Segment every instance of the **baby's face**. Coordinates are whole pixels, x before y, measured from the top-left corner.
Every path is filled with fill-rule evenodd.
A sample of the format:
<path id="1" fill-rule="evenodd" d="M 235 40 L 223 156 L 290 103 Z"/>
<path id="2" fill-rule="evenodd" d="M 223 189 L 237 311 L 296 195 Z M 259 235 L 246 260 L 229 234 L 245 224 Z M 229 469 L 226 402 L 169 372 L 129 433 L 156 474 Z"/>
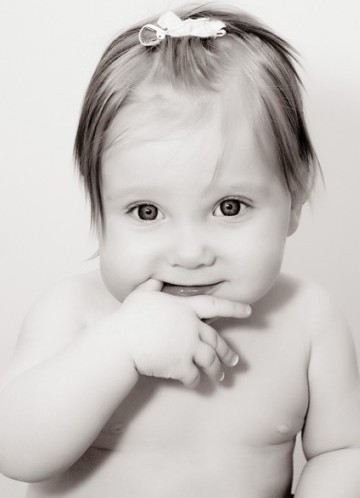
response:
<path id="1" fill-rule="evenodd" d="M 163 136 L 149 138 L 145 131 L 139 132 L 139 141 L 123 143 L 119 140 L 108 148 L 103 157 L 103 183 L 104 229 L 100 238 L 100 260 L 103 280 L 111 293 L 121 301 L 140 284 L 151 277 L 164 282 L 163 291 L 186 296 L 203 292 L 246 303 L 253 303 L 269 290 L 279 273 L 286 239 L 292 214 L 290 196 L 279 171 L 270 148 L 266 151 L 260 146 L 246 113 L 238 113 L 236 130 L 227 128 L 224 139 L 222 113 L 215 104 L 206 117 L 184 131 L 171 130 L 169 117 L 160 118 Z M 112 124 L 111 135 L 116 136 L 124 127 L 120 119 Z M 132 122 L 135 131 L 144 121 L 147 109 Z"/>

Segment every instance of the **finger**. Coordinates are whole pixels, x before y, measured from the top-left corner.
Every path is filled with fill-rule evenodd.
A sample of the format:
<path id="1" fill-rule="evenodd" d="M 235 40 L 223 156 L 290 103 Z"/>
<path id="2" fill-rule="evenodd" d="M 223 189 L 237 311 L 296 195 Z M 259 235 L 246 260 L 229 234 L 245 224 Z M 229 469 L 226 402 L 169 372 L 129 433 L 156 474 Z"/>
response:
<path id="1" fill-rule="evenodd" d="M 163 282 L 160 281 L 153 278 L 149 278 L 149 279 L 137 286 L 135 290 L 148 291 L 161 291 L 163 286 Z"/>
<path id="2" fill-rule="evenodd" d="M 199 318 L 204 319 L 219 317 L 224 317 L 245 318 L 249 317 L 251 313 L 251 309 L 249 305 L 213 296 L 203 295 L 181 298 L 182 299 L 186 299 L 186 302 L 192 306 Z"/>
<path id="3" fill-rule="evenodd" d="M 201 342 L 194 356 L 194 361 L 196 365 L 202 368 L 205 374 L 215 381 L 219 381 L 223 380 L 224 376 L 224 372 L 218 357 L 214 349 L 210 346 Z"/>
<path id="4" fill-rule="evenodd" d="M 215 329 L 203 322 L 200 323 L 199 332 L 199 336 L 201 340 L 202 341 L 207 344 L 211 346 L 214 350 L 216 350 L 218 343 L 219 335 L 217 331 Z"/>
<path id="5" fill-rule="evenodd" d="M 239 357 L 237 353 L 233 351 L 223 338 L 211 327 L 203 323 L 200 329 L 199 335 L 201 340 L 205 343 L 213 347 L 220 361 L 226 365 L 232 367 L 236 365 L 239 361 Z"/>
<path id="6" fill-rule="evenodd" d="M 200 380 L 200 373 L 197 367 L 192 363 L 191 363 L 188 368 L 185 374 L 180 378 L 179 379 L 185 386 L 192 389 L 196 387 L 198 384 Z"/>
<path id="7" fill-rule="evenodd" d="M 223 338 L 219 336 L 217 345 L 216 352 L 221 362 L 225 364 L 225 365 L 229 367 L 233 367 L 237 365 L 239 361 L 239 357 L 237 353 L 233 351 Z"/>

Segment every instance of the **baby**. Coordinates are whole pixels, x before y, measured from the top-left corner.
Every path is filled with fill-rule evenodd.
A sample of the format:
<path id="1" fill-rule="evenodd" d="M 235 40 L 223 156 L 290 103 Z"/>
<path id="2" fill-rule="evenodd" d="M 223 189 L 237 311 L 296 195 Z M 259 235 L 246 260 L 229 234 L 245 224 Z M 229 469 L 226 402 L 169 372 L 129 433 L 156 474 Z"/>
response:
<path id="1" fill-rule="evenodd" d="M 99 239 L 99 269 L 61 282 L 41 297 L 24 322 L 13 361 L 3 379 L 0 397 L 0 470 L 11 478 L 30 482 L 27 497 L 116 498 L 284 498 L 290 496 L 292 484 L 292 457 L 296 435 L 301 432 L 306 464 L 295 493 L 296 498 L 360 498 L 360 414 L 359 379 L 353 343 L 343 317 L 325 291 L 312 284 L 280 273 L 285 241 L 297 228 L 303 203 L 308 199 L 319 167 L 304 120 L 299 80 L 291 47 L 255 19 L 233 8 L 185 7 L 136 25 L 115 39 L 104 54 L 91 81 L 82 110 L 75 146 L 77 164 L 91 201 L 92 221 Z"/>

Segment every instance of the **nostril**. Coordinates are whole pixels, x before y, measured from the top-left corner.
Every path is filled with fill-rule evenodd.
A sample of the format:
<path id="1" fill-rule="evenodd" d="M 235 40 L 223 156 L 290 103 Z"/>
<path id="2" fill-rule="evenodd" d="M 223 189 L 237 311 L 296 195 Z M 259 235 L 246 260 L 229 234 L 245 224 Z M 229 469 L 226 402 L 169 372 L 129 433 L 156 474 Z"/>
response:
<path id="1" fill-rule="evenodd" d="M 178 245 L 169 255 L 169 261 L 172 266 L 179 266 L 190 269 L 195 269 L 201 267 L 207 266 L 211 266 L 215 261 L 215 255 L 208 249 L 192 247 L 186 249 Z"/>

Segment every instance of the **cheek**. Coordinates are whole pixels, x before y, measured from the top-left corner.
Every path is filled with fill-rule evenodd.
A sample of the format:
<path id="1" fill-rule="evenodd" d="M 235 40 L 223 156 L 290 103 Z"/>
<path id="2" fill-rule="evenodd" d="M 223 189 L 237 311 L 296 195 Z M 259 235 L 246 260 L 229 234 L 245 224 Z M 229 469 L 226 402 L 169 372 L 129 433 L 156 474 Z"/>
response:
<path id="1" fill-rule="evenodd" d="M 142 246 L 135 246 L 129 241 L 123 240 L 119 241 L 114 237 L 108 237 L 111 242 L 105 241 L 100 245 L 100 268 L 102 277 L 105 285 L 114 297 L 122 302 L 125 298 L 134 288 L 145 280 L 148 273 L 147 263 L 148 259 L 145 256 L 145 248 Z"/>
<path id="2" fill-rule="evenodd" d="M 230 256 L 233 262 L 233 272 L 232 279 L 233 287 L 237 289 L 240 294 L 236 297 L 250 304 L 261 298 L 272 286 L 280 271 L 282 262 L 286 236 L 285 224 L 281 225 L 268 224 L 257 229 L 248 230 L 234 245 Z"/>
<path id="3" fill-rule="evenodd" d="M 251 302 L 254 302 L 265 294 L 271 287 L 279 274 L 283 258 L 283 254 L 284 244 L 274 245 L 268 245 L 264 244 L 263 247 L 259 248 L 255 253 L 251 264 L 249 264 L 248 271 L 251 284 L 249 289 Z"/>
<path id="4" fill-rule="evenodd" d="M 119 237 L 118 234 L 108 232 L 107 236 L 100 243 L 100 267 L 103 280 L 105 285 L 114 297 L 122 302 L 128 294 L 152 275 L 156 266 L 156 259 L 159 253 L 149 244 L 144 244 L 143 240 L 140 242 L 136 236 L 123 236 Z"/>
<path id="5" fill-rule="evenodd" d="M 237 264 L 235 265 L 234 278 L 236 274 L 239 286 L 244 286 L 245 290 L 253 300 L 265 293 L 270 287 L 279 273 L 283 257 L 283 244 L 279 245 L 272 245 L 264 243 L 257 246 L 248 246 L 239 251 L 238 255 L 234 256 L 237 260 Z"/>

